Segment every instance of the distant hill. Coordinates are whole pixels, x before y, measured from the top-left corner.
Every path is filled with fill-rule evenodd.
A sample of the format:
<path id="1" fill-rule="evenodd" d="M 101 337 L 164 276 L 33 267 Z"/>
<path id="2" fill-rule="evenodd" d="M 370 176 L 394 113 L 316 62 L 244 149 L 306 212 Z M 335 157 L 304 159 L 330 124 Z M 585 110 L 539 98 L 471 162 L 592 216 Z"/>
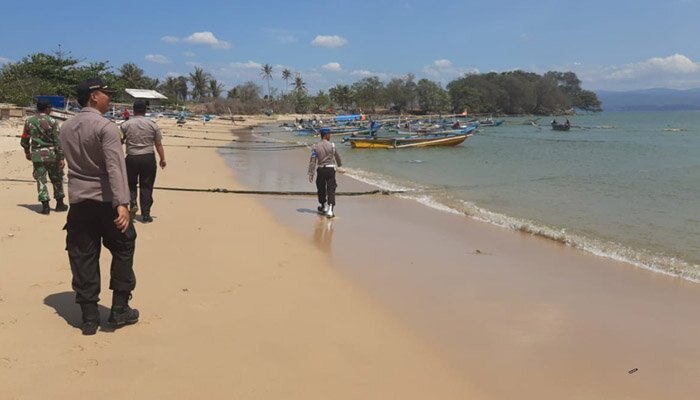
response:
<path id="1" fill-rule="evenodd" d="M 680 90 L 657 88 L 622 92 L 601 90 L 596 92 L 597 97 L 602 103 L 602 107 L 604 111 L 666 111 L 689 110 L 700 110 L 700 88 L 684 90 Z"/>

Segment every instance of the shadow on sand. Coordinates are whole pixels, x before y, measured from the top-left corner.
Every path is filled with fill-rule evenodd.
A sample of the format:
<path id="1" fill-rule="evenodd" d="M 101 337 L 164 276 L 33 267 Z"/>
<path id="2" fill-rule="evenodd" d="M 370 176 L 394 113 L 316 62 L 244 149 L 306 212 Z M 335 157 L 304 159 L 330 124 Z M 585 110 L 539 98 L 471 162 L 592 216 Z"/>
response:
<path id="1" fill-rule="evenodd" d="M 37 203 L 33 204 L 19 204 L 16 206 L 25 208 L 31 211 L 33 211 L 37 213 L 41 213 L 43 207 L 41 203 Z"/>
<path id="2" fill-rule="evenodd" d="M 82 322 L 82 316 L 80 306 L 75 303 L 75 292 L 61 292 L 49 295 L 44 300 L 44 304 L 53 308 L 58 316 L 62 318 L 72 327 L 80 330 Z M 109 327 L 106 323 L 107 318 L 109 317 L 110 309 L 98 304 L 99 313 L 101 318 L 100 331 L 105 332 L 114 332 L 113 328 Z"/>

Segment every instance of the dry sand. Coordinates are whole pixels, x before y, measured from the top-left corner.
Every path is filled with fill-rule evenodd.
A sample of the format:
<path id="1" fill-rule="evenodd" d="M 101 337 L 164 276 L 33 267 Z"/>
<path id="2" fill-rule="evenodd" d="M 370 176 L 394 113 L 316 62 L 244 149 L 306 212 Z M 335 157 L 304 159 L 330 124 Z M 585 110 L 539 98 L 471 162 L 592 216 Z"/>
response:
<path id="1" fill-rule="evenodd" d="M 112 332 L 104 329 L 91 338 L 79 335 L 79 309 L 74 305 L 61 228 L 66 215 L 53 213 L 48 217 L 38 215 L 33 184 L 0 181 L 0 274 L 0 387 L 4 398 L 61 398 L 84 394 L 146 398 L 342 398 L 645 399 L 698 399 L 700 392 L 700 285 L 655 274 L 548 241 L 426 208 L 414 202 L 387 196 L 338 199 L 338 217 L 330 222 L 313 214 L 313 198 L 284 198 L 155 191 L 154 224 L 137 224 L 136 285 L 134 305 L 142 310 L 141 323 Z M 176 128 L 171 121 L 162 121 L 169 167 L 158 173 L 157 186 L 314 190 L 304 179 L 306 151 L 238 152 L 225 156 L 234 173 L 212 148 L 172 147 L 177 144 L 222 145 L 226 143 L 172 137 L 176 135 L 229 138 L 227 121 Z M 31 167 L 17 151 L 0 154 L 3 178 L 31 179 Z M 364 189 L 363 185 L 340 176 L 340 190 Z M 105 292 L 103 306 L 109 307 L 109 293 Z M 249 130 L 236 133 L 246 139 Z"/>
<path id="2" fill-rule="evenodd" d="M 70 271 L 64 247 L 64 213 L 38 214 L 35 186 L 31 183 L 0 181 L 0 347 L 0 399 L 57 399 L 96 396 L 106 398 L 167 399 L 335 399 L 478 398 L 462 376 L 455 375 L 420 337 L 409 332 L 371 298 L 339 275 L 327 256 L 310 242 L 279 225 L 263 207 L 250 197 L 200 193 L 155 191 L 154 224 L 135 223 L 138 235 L 135 262 L 137 285 L 132 302 L 142 312 L 140 323 L 114 331 L 104 327 L 93 337 L 80 336 L 80 314 L 70 287 Z M 166 147 L 167 169 L 158 171 L 157 186 L 237 187 L 236 182 L 215 149 Z M 31 179 L 31 167 L 19 150 L 17 138 L 4 141 L 0 161 L 3 179 Z M 162 121 L 166 133 L 227 137 L 229 122 L 208 123 L 205 134 L 194 122 L 176 132 L 171 121 Z M 101 312 L 104 321 L 111 301 L 109 290 L 102 290 Z M 108 288 L 108 253 L 105 249 L 102 256 L 103 288 Z M 165 144 L 202 142 L 166 137 Z M 12 134 L 5 128 L 0 134 Z"/>

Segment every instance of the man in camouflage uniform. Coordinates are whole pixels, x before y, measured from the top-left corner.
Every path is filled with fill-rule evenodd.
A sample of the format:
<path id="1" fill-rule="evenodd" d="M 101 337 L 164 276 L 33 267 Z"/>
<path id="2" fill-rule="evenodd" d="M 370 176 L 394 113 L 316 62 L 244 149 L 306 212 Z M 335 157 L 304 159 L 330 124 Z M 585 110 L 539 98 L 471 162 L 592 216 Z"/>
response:
<path id="1" fill-rule="evenodd" d="M 21 145 L 24 149 L 26 158 L 33 162 L 33 177 L 37 182 L 38 198 L 42 205 L 42 214 L 50 214 L 48 186 L 47 188 L 47 174 L 53 186 L 54 197 L 57 201 L 55 211 L 65 211 L 69 208 L 64 204 L 63 178 L 64 156 L 60 144 L 58 134 L 58 122 L 49 115 L 51 111 L 51 104 L 40 99 L 37 103 L 37 113 L 26 120 L 21 140 Z"/>

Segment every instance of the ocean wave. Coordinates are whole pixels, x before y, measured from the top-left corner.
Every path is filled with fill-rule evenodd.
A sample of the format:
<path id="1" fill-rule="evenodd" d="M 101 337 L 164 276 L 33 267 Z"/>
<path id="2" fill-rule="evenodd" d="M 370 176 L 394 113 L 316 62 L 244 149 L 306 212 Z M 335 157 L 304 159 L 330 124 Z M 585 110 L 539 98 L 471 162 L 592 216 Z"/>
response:
<path id="1" fill-rule="evenodd" d="M 514 231 L 522 232 L 547 239 L 603 257 L 623 262 L 651 271 L 669 276 L 681 278 L 696 283 L 700 283 L 700 265 L 692 264 L 678 258 L 656 254 L 640 249 L 634 249 L 619 243 L 597 239 L 570 232 L 565 229 L 552 227 L 526 219 L 518 218 L 486 209 L 463 199 L 456 199 L 451 196 L 448 188 L 437 190 L 410 182 L 403 182 L 399 183 L 392 179 L 379 174 L 358 169 L 347 169 L 346 175 L 357 180 L 377 187 L 384 190 L 395 190 L 407 192 L 396 196 L 414 201 L 437 210 L 467 217 Z"/>

